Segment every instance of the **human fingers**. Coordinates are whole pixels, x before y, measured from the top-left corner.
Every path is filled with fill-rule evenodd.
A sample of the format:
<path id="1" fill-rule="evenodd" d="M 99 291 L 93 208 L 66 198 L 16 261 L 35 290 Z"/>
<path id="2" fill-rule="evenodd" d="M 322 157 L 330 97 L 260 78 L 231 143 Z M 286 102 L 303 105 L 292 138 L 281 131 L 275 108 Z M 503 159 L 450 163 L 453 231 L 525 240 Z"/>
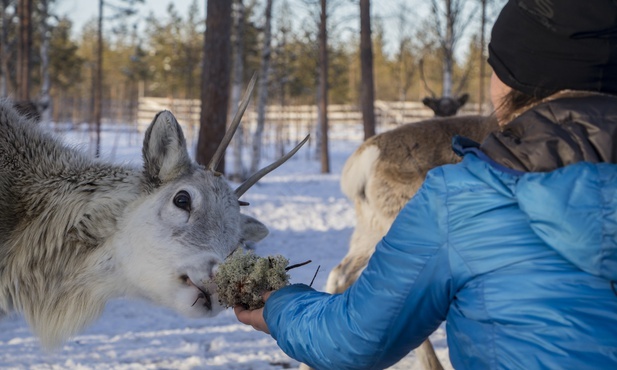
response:
<path id="1" fill-rule="evenodd" d="M 234 306 L 234 312 L 241 323 L 252 326 L 256 330 L 261 331 L 265 333 L 270 334 L 269 330 L 265 321 L 263 317 L 263 308 L 254 310 L 248 310 L 241 306 Z"/>

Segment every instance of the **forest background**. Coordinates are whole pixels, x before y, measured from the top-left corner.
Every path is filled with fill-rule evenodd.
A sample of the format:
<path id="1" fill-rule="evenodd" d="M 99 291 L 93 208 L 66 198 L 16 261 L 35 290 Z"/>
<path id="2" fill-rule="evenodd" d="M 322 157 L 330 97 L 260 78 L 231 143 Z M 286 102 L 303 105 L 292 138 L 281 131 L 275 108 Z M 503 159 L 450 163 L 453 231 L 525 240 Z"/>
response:
<path id="1" fill-rule="evenodd" d="M 101 122 L 131 124 L 137 122 L 140 97 L 164 97 L 174 99 L 200 99 L 203 112 L 207 106 L 207 70 L 213 71 L 208 61 L 220 60 L 229 65 L 229 75 L 221 76 L 230 81 L 230 87 L 223 92 L 230 96 L 231 103 L 226 103 L 225 110 L 232 114 L 240 93 L 255 72 L 259 76 L 257 104 L 285 106 L 310 105 L 321 106 L 317 127 L 322 159 L 327 155 L 327 106 L 338 104 L 349 105 L 366 114 L 367 107 L 373 110 L 373 101 L 420 101 L 427 96 L 445 97 L 469 94 L 468 104 L 475 106 L 478 113 L 486 113 L 489 68 L 486 64 L 486 47 L 490 26 L 505 0 L 383 0 L 371 2 L 367 0 L 193 0 L 169 2 L 163 15 L 149 11 L 145 0 L 86 0 L 99 11 L 79 29 L 74 29 L 74 15 L 61 13 L 63 0 L 0 0 L 0 94 L 21 102 L 33 102 L 44 121 L 71 123 L 87 123 L 100 132 Z M 208 47 L 206 24 L 212 24 L 210 32 L 218 32 L 224 19 L 229 19 L 229 35 L 216 35 L 218 42 L 229 45 L 229 56 Z M 201 132 L 215 123 L 202 115 Z M 372 95 L 364 95 L 367 78 L 371 80 Z M 367 31 L 370 42 L 369 55 L 362 39 Z M 371 76 L 365 75 L 366 59 L 370 58 Z M 229 7 L 229 17 L 225 18 L 225 7 Z M 321 171 L 329 172 L 325 161 Z"/>

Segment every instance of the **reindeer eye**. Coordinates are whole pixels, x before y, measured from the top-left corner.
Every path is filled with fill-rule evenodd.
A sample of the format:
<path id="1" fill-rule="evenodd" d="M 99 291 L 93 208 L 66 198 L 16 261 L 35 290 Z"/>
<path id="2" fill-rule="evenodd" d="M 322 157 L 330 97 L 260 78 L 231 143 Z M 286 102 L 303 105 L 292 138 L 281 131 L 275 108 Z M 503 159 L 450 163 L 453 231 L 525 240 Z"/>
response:
<path id="1" fill-rule="evenodd" d="M 175 196 L 173 200 L 174 205 L 177 207 L 186 211 L 190 211 L 191 207 L 191 200 L 190 196 L 187 191 L 181 190 Z"/>

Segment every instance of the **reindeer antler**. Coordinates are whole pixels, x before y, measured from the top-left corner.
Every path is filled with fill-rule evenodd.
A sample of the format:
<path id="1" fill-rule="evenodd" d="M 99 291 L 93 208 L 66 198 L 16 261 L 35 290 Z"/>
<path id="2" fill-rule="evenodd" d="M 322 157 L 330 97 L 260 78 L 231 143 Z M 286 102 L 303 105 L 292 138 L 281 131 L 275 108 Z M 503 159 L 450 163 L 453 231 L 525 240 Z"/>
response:
<path id="1" fill-rule="evenodd" d="M 241 100 L 238 110 L 235 115 L 229 128 L 225 134 L 214 155 L 207 167 L 209 171 L 215 171 L 224 153 L 239 125 L 242 117 L 248 105 L 256 80 L 256 74 L 253 74 L 248 86 Z M 248 189 L 263 177 L 281 165 L 294 155 L 308 140 L 311 135 L 307 135 L 303 141 L 299 143 L 296 147 L 278 160 L 271 164 L 263 168 L 251 176 L 234 191 L 238 198 L 244 194 Z M 245 202 L 240 202 L 240 205 L 249 205 Z"/>
<path id="2" fill-rule="evenodd" d="M 310 135 L 307 135 L 300 143 L 284 156 L 278 160 L 271 164 L 263 168 L 249 177 L 246 181 L 239 186 L 235 191 L 236 196 L 239 198 L 253 185 L 263 177 L 278 167 L 294 155 L 309 139 Z"/>
<path id="3" fill-rule="evenodd" d="M 247 107 L 250 100 L 250 97 L 254 88 L 256 80 L 256 74 L 254 73 L 242 98 L 238 109 L 229 128 L 226 132 L 214 155 L 210 161 L 207 167 L 209 170 L 214 171 L 219 164 L 224 154 L 226 149 L 234 135 L 241 121 L 241 119 Z"/>
<path id="4" fill-rule="evenodd" d="M 424 70 L 424 58 L 421 58 L 419 62 L 419 71 L 421 80 L 423 83 L 424 88 L 430 93 L 433 98 L 437 97 L 436 96 L 436 95 L 429 87 L 425 77 Z"/>

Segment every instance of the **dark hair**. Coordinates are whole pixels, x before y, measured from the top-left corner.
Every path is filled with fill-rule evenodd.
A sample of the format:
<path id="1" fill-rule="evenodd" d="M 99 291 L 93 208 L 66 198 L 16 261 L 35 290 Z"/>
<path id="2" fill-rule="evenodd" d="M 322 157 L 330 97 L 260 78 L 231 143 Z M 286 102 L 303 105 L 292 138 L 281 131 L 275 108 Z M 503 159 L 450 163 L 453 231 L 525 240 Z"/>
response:
<path id="1" fill-rule="evenodd" d="M 543 98 L 528 94 L 512 88 L 501 100 L 499 106 L 495 108 L 497 114 L 501 121 L 508 123 L 524 110 L 538 103 L 543 100 Z"/>

